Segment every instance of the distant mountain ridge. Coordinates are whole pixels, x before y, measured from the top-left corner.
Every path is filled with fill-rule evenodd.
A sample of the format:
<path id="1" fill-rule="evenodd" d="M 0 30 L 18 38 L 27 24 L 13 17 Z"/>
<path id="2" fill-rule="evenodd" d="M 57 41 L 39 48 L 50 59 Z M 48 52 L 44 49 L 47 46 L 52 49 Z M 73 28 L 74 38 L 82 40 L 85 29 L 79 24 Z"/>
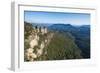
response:
<path id="1" fill-rule="evenodd" d="M 90 27 L 90 25 L 85 25 L 87 24 L 83 25 L 79 25 L 71 24 L 59 23 L 30 23 L 34 26 L 37 26 L 35 25 L 40 26 L 44 26 L 48 27 L 52 26 L 56 26 L 63 27 L 61 26 L 73 27 L 71 26 L 76 27 Z"/>
<path id="2" fill-rule="evenodd" d="M 54 30 L 54 29 L 61 30 L 59 29 L 63 30 L 75 28 L 70 24 L 55 24 L 51 25 L 50 27 L 47 27 Z"/>

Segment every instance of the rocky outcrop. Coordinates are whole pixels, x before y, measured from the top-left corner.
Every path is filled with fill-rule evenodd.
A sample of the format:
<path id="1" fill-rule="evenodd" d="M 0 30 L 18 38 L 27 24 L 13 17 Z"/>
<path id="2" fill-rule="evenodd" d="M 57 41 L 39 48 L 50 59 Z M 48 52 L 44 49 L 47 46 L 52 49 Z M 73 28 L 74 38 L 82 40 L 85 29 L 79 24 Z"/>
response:
<path id="1" fill-rule="evenodd" d="M 37 31 L 35 28 L 32 33 L 28 38 L 28 40 L 27 38 L 29 45 L 29 49 L 28 47 L 25 51 L 25 56 L 24 54 L 25 58 L 25 61 L 33 61 L 38 58 L 43 54 L 44 50 L 45 47 L 49 44 L 51 39 L 52 39 L 53 35 L 52 33 L 48 33 L 46 28 L 43 29 L 42 28 L 40 32 L 38 28 Z M 47 53 L 46 51 L 45 54 Z"/>

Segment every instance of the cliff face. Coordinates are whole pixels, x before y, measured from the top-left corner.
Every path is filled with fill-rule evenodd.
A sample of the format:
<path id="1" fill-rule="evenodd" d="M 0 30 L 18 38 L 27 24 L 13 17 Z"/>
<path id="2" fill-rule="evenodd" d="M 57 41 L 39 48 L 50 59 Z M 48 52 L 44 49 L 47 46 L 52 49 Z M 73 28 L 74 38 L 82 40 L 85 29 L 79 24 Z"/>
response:
<path id="1" fill-rule="evenodd" d="M 30 31 L 31 32 L 25 40 L 25 44 L 26 42 L 25 46 L 27 46 L 28 45 L 28 47 L 25 47 L 25 56 L 24 54 L 25 58 L 25 61 L 33 61 L 37 59 L 38 58 L 39 59 L 42 54 L 43 54 L 44 50 L 45 47 L 49 44 L 51 39 L 52 39 L 53 35 L 53 33 L 49 33 L 47 30 L 47 28 L 38 28 L 36 27 L 31 30 L 27 31 L 28 33 Z M 26 44 L 27 44 L 27 45 L 26 45 Z"/>
<path id="2" fill-rule="evenodd" d="M 30 34 L 29 39 L 33 39 L 29 42 L 29 48 L 26 49 L 25 55 L 25 59 L 29 61 L 33 61 L 40 57 L 43 53 L 44 52 L 44 48 L 48 45 L 53 36 L 53 34 L 51 34 L 51 33 L 46 36 L 45 37 L 46 33 L 45 35 L 37 34 L 37 32 L 34 36 L 34 37 L 35 38 L 30 37 L 31 36 L 32 36 L 34 35 L 31 35 Z M 51 37 L 50 38 L 50 36 L 51 36 Z M 31 51 L 31 52 L 30 53 L 30 51 Z"/>

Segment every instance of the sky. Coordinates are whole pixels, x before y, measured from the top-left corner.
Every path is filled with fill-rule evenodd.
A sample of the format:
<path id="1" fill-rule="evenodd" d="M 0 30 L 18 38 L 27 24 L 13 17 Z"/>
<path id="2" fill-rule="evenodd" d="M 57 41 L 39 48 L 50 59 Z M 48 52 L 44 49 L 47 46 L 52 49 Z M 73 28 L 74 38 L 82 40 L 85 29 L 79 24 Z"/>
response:
<path id="1" fill-rule="evenodd" d="M 33 11 L 24 11 L 24 21 L 32 23 L 61 23 L 66 24 L 79 25 L 89 25 L 90 23 L 90 14 L 82 13 L 71 13 L 57 12 L 47 12 Z"/>

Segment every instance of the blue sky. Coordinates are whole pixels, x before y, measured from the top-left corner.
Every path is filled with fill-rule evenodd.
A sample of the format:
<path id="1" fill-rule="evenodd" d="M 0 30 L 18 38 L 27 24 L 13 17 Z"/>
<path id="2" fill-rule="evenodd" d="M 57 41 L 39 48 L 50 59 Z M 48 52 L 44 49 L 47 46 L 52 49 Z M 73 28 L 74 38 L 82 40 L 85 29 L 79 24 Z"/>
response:
<path id="1" fill-rule="evenodd" d="M 80 13 L 68 13 L 54 12 L 45 12 L 31 11 L 24 11 L 24 21 L 32 23 L 62 23 L 66 24 L 79 25 L 89 25 L 90 23 L 90 14 Z"/>

